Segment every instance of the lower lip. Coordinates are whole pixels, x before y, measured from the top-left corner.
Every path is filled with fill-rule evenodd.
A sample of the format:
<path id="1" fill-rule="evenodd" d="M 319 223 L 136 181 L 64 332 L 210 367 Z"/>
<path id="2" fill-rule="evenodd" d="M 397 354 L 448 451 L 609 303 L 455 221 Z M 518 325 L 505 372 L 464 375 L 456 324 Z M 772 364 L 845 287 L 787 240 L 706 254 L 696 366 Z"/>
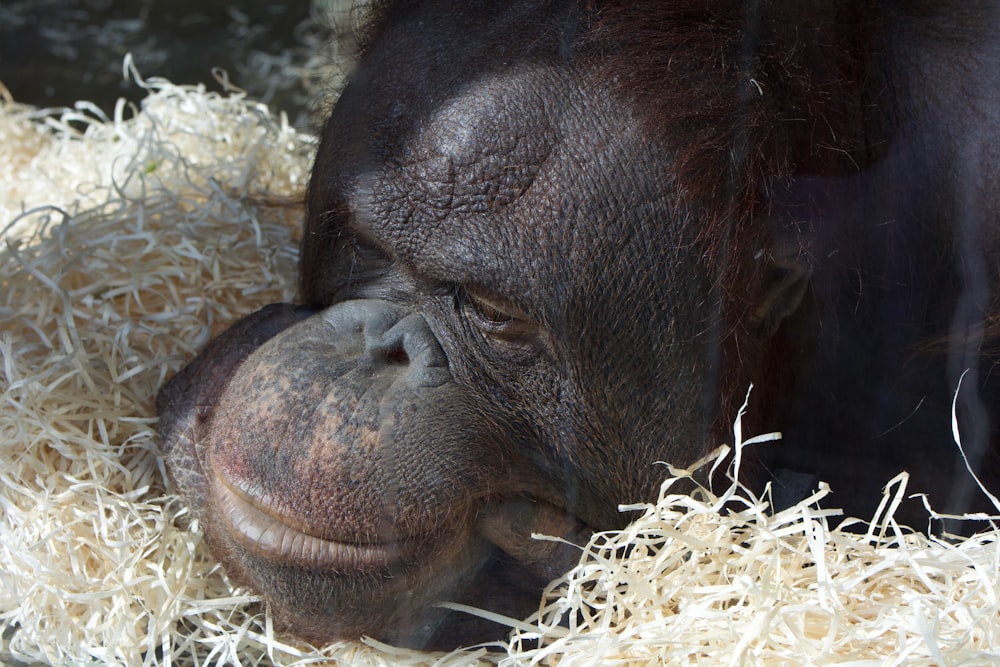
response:
<path id="1" fill-rule="evenodd" d="M 212 487 L 217 515 L 224 525 L 226 533 L 243 547 L 260 556 L 287 566 L 296 566 L 312 569 L 334 570 L 338 572 L 370 572 L 388 569 L 400 562 L 400 548 L 396 543 L 374 544 L 357 544 L 328 540 L 301 532 L 257 507 L 240 493 L 217 479 Z"/>

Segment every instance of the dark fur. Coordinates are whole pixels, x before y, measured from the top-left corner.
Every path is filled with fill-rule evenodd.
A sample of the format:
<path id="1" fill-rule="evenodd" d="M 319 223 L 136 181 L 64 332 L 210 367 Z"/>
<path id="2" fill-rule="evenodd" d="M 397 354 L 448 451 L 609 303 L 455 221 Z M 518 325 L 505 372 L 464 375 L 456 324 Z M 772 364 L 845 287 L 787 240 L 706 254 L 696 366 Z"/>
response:
<path id="1" fill-rule="evenodd" d="M 591 3 L 593 30 L 582 43 L 604 57 L 607 76 L 617 78 L 623 94 L 646 112 L 650 132 L 683 142 L 674 165 L 683 191 L 704 223 L 705 259 L 719 276 L 723 361 L 723 406 L 735 406 L 748 381 L 758 381 L 755 424 L 781 424 L 784 414 L 772 404 L 786 402 L 808 382 L 789 360 L 808 365 L 822 351 L 812 340 L 851 309 L 856 316 L 865 305 L 866 293 L 840 304 L 854 280 L 860 292 L 886 262 L 885 253 L 899 253 L 906 266 L 886 266 L 900 290 L 877 286 L 881 299 L 920 330 L 888 345 L 893 364 L 921 367 L 939 385 L 937 417 L 965 369 L 985 392 L 988 412 L 996 409 L 996 351 L 1000 343 L 995 178 L 977 183 L 976 166 L 989 173 L 994 163 L 988 159 L 960 175 L 951 172 L 959 142 L 981 131 L 987 136 L 987 155 L 996 157 L 995 126 L 969 116 L 997 103 L 998 78 L 990 64 L 999 53 L 991 31 L 998 27 L 996 9 L 988 3 L 882 2 L 845 3 L 757 2 L 655 2 Z M 742 287 L 767 283 L 766 269 L 748 257 L 762 247 L 806 267 L 827 290 L 811 299 L 758 356 L 758 333 L 744 327 L 759 295 Z M 855 460 L 872 460 L 867 438 L 843 426 L 842 456 L 805 447 L 791 456 L 795 469 L 815 470 L 819 456 L 846 468 Z M 991 483 L 1000 478 L 1000 452 L 995 417 L 979 417 L 993 425 L 965 443 Z M 946 423 L 938 421 L 936 454 L 927 456 L 935 473 L 962 486 L 963 465 L 938 467 L 952 457 Z M 987 198 L 972 219 L 956 220 L 964 177 Z M 912 457 L 911 440 L 876 456 L 878 475 L 886 476 Z M 894 164 L 876 177 L 869 173 L 903 140 L 919 143 L 900 158 L 921 165 Z M 923 229 L 884 233 L 880 228 L 904 217 L 919 220 Z M 835 402 L 852 390 L 825 381 L 826 401 Z M 912 63 L 923 48 L 938 62 L 925 73 Z M 948 92 L 954 91 L 954 112 L 937 118 Z M 953 318 L 949 308 L 963 297 L 973 305 Z M 954 359 L 946 376 L 937 375 L 941 358 Z M 801 422 L 832 406 L 809 406 Z M 918 428 L 913 440 L 925 443 L 930 439 Z M 961 257 L 971 251 L 971 269 Z M 961 504 L 941 509 L 961 512 Z"/>

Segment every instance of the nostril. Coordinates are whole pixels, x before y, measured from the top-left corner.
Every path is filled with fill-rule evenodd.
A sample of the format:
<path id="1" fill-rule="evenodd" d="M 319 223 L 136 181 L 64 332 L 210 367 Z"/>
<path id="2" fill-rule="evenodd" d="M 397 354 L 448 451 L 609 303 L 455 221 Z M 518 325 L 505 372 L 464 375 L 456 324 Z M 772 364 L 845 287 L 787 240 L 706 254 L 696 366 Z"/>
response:
<path id="1" fill-rule="evenodd" d="M 402 345 L 395 345 L 385 350 L 384 354 L 384 358 L 387 363 L 400 365 L 409 363 L 409 357 Z"/>

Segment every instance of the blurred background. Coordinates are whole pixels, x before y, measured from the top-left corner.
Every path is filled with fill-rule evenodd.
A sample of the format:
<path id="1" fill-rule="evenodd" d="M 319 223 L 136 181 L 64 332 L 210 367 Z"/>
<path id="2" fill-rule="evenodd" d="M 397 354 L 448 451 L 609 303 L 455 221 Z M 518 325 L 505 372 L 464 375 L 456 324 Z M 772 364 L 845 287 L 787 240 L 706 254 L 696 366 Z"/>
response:
<path id="1" fill-rule="evenodd" d="M 265 0 L 242 2 L 227 0 L 0 0 L 0 79 L 15 101 L 40 107 L 71 106 L 78 100 L 90 101 L 109 114 L 120 96 L 137 103 L 145 92 L 122 76 L 122 60 L 129 51 L 142 78 L 163 77 L 179 84 L 205 83 L 210 90 L 224 89 L 213 76 L 213 68 L 223 68 L 232 84 L 247 91 L 249 97 L 269 104 L 275 111 L 285 111 L 294 125 L 304 129 L 315 128 L 317 115 L 341 80 L 343 68 L 335 63 L 346 45 L 335 37 L 350 16 L 345 0 Z"/>

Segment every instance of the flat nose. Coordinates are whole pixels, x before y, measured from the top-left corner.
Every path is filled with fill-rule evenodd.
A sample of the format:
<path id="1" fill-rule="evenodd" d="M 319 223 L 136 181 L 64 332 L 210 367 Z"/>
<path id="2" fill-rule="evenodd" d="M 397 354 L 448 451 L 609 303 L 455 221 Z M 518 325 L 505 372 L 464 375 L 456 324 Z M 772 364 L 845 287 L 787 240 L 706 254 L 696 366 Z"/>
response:
<path id="1" fill-rule="evenodd" d="M 451 379 L 447 357 L 423 316 L 404 307 L 381 300 L 371 299 L 342 302 L 330 307 L 322 313 L 323 320 L 333 329 L 332 340 L 354 340 L 361 348 L 353 352 L 359 357 L 365 356 L 375 371 L 392 369 L 398 375 L 397 380 L 415 387 L 431 388 L 442 385 Z"/>
<path id="2" fill-rule="evenodd" d="M 405 377 L 408 383 L 418 387 L 437 387 L 450 380 L 450 373 L 446 356 L 424 317 L 418 313 L 411 313 L 400 320 L 369 348 L 372 355 L 388 364 L 409 365 Z"/>

